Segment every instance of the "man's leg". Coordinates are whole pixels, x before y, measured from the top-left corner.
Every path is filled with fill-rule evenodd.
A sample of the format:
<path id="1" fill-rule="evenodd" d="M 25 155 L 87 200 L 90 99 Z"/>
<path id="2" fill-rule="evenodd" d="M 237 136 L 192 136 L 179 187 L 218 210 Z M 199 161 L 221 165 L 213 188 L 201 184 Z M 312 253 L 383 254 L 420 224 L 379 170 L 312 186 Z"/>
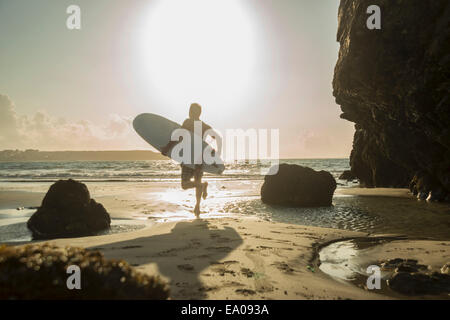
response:
<path id="1" fill-rule="evenodd" d="M 195 172 L 194 169 L 190 169 L 192 168 L 182 166 L 181 179 L 181 185 L 182 189 L 186 190 L 187 189 L 195 188 L 197 187 L 197 183 L 195 180 L 193 181 L 190 180 L 194 177 Z"/>
<path id="2" fill-rule="evenodd" d="M 196 204 L 194 210 L 194 212 L 198 218 L 200 211 L 200 203 L 202 195 L 204 191 L 206 192 L 207 183 L 201 183 L 202 174 L 201 170 L 197 169 L 192 169 L 188 167 L 182 166 L 181 181 L 181 185 L 184 190 L 192 188 L 196 188 Z M 194 177 L 194 181 L 190 180 Z"/>
<path id="3" fill-rule="evenodd" d="M 196 168 L 194 174 L 194 182 L 196 190 L 196 205 L 194 211 L 194 212 L 198 218 L 200 211 L 200 204 L 202 196 L 202 194 L 204 199 L 206 198 L 207 190 L 207 182 L 202 183 L 202 179 L 203 173 L 199 168 Z"/>
<path id="4" fill-rule="evenodd" d="M 202 186 L 197 186 L 196 189 L 196 204 L 194 210 L 195 215 L 198 217 L 200 214 L 200 206 L 202 190 Z"/>

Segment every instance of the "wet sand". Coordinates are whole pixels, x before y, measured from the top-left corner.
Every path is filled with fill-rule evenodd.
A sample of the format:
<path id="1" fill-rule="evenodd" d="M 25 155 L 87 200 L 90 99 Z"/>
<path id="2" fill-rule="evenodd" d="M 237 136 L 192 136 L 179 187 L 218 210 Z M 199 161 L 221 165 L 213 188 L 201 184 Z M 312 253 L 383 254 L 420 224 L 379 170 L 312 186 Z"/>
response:
<path id="1" fill-rule="evenodd" d="M 401 236 L 387 235 L 385 236 L 360 237 L 322 244 L 317 259 L 320 263 L 320 270 L 330 275 L 338 281 L 345 282 L 350 282 L 363 289 L 367 290 L 367 270 L 375 266 L 379 267 L 381 279 L 380 284 L 380 289 L 376 292 L 389 296 L 393 298 L 404 299 L 412 298 L 417 299 L 450 299 L 449 293 L 443 293 L 432 295 L 423 295 L 407 296 L 403 295 L 389 287 L 387 282 L 395 272 L 395 267 L 384 267 L 384 263 L 388 260 L 394 261 L 399 258 L 410 261 L 410 265 L 416 263 L 427 267 L 421 270 L 422 274 L 430 274 L 434 272 L 441 273 L 443 265 L 450 261 L 449 241 L 436 241 L 408 239 Z M 426 287 L 422 285 L 422 290 Z"/>
<path id="2" fill-rule="evenodd" d="M 335 194 L 342 195 L 367 196 L 390 197 L 413 198 L 408 189 L 400 188 L 365 188 L 355 187 L 353 188 L 341 188 L 337 189 Z"/>

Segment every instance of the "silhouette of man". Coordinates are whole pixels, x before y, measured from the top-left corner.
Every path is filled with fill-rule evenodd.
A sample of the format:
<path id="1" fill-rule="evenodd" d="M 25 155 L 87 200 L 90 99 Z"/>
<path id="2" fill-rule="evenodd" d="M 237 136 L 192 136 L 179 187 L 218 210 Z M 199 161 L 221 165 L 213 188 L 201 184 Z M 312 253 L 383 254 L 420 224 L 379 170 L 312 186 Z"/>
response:
<path id="1" fill-rule="evenodd" d="M 202 182 L 203 173 L 202 169 L 202 165 L 195 165 L 195 169 L 188 167 L 181 163 L 181 186 L 184 190 L 192 188 L 196 188 L 196 204 L 194 210 L 196 217 L 199 217 L 200 213 L 200 206 L 201 198 L 206 199 L 208 183 L 206 182 Z M 202 138 L 204 133 L 213 128 L 200 120 L 201 111 L 202 111 L 200 104 L 194 103 L 190 105 L 189 116 L 183 123 L 181 127 L 194 133 L 194 125 L 196 121 L 201 121 L 202 126 L 202 130 L 201 134 Z M 166 146 L 162 148 L 161 153 L 167 156 L 172 147 L 173 147 L 180 141 L 170 141 Z M 214 135 L 210 135 L 214 140 L 218 136 L 215 132 Z"/>

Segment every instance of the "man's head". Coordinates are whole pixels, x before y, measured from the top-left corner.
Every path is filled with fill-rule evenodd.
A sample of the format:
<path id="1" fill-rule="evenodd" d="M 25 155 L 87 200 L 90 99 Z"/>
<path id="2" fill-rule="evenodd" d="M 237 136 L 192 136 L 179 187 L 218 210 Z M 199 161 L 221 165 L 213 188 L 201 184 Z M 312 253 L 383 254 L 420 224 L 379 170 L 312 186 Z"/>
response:
<path id="1" fill-rule="evenodd" d="M 201 114 L 201 107 L 200 105 L 196 103 L 192 103 L 190 107 L 189 114 L 190 119 L 199 120 L 199 118 Z"/>

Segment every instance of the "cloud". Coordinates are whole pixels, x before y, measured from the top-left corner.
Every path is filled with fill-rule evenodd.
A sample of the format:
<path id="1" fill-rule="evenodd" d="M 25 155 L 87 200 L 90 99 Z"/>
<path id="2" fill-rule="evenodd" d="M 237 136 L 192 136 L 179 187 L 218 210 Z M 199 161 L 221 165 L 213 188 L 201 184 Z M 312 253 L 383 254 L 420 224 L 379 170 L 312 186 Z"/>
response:
<path id="1" fill-rule="evenodd" d="M 328 136 L 312 131 L 306 131 L 300 136 L 300 140 L 306 150 L 311 151 L 315 153 L 320 152 L 325 149 L 330 149 L 332 146 L 331 138 Z"/>
<path id="2" fill-rule="evenodd" d="M 303 129 L 299 134 L 295 140 L 295 143 L 297 143 L 297 152 L 299 152 L 301 157 L 346 157 L 350 151 L 349 152 L 348 147 L 346 144 L 346 140 L 342 138 L 342 135 L 336 134 L 332 135 L 326 130 L 313 130 Z"/>
<path id="3" fill-rule="evenodd" d="M 139 138 L 132 128 L 132 119 L 127 118 L 116 114 L 111 114 L 101 123 L 94 123 L 88 120 L 70 121 L 64 118 L 51 116 L 44 111 L 39 111 L 32 115 L 19 115 L 16 111 L 15 105 L 8 96 L 0 94 L 0 149 L 29 149 L 52 150 L 99 150 L 148 148 L 148 145 Z"/>
<path id="4" fill-rule="evenodd" d="M 6 144 L 11 141 L 19 138 L 19 132 L 17 128 L 18 126 L 18 117 L 15 111 L 15 107 L 13 103 L 8 96 L 0 94 L 0 145 Z"/>

